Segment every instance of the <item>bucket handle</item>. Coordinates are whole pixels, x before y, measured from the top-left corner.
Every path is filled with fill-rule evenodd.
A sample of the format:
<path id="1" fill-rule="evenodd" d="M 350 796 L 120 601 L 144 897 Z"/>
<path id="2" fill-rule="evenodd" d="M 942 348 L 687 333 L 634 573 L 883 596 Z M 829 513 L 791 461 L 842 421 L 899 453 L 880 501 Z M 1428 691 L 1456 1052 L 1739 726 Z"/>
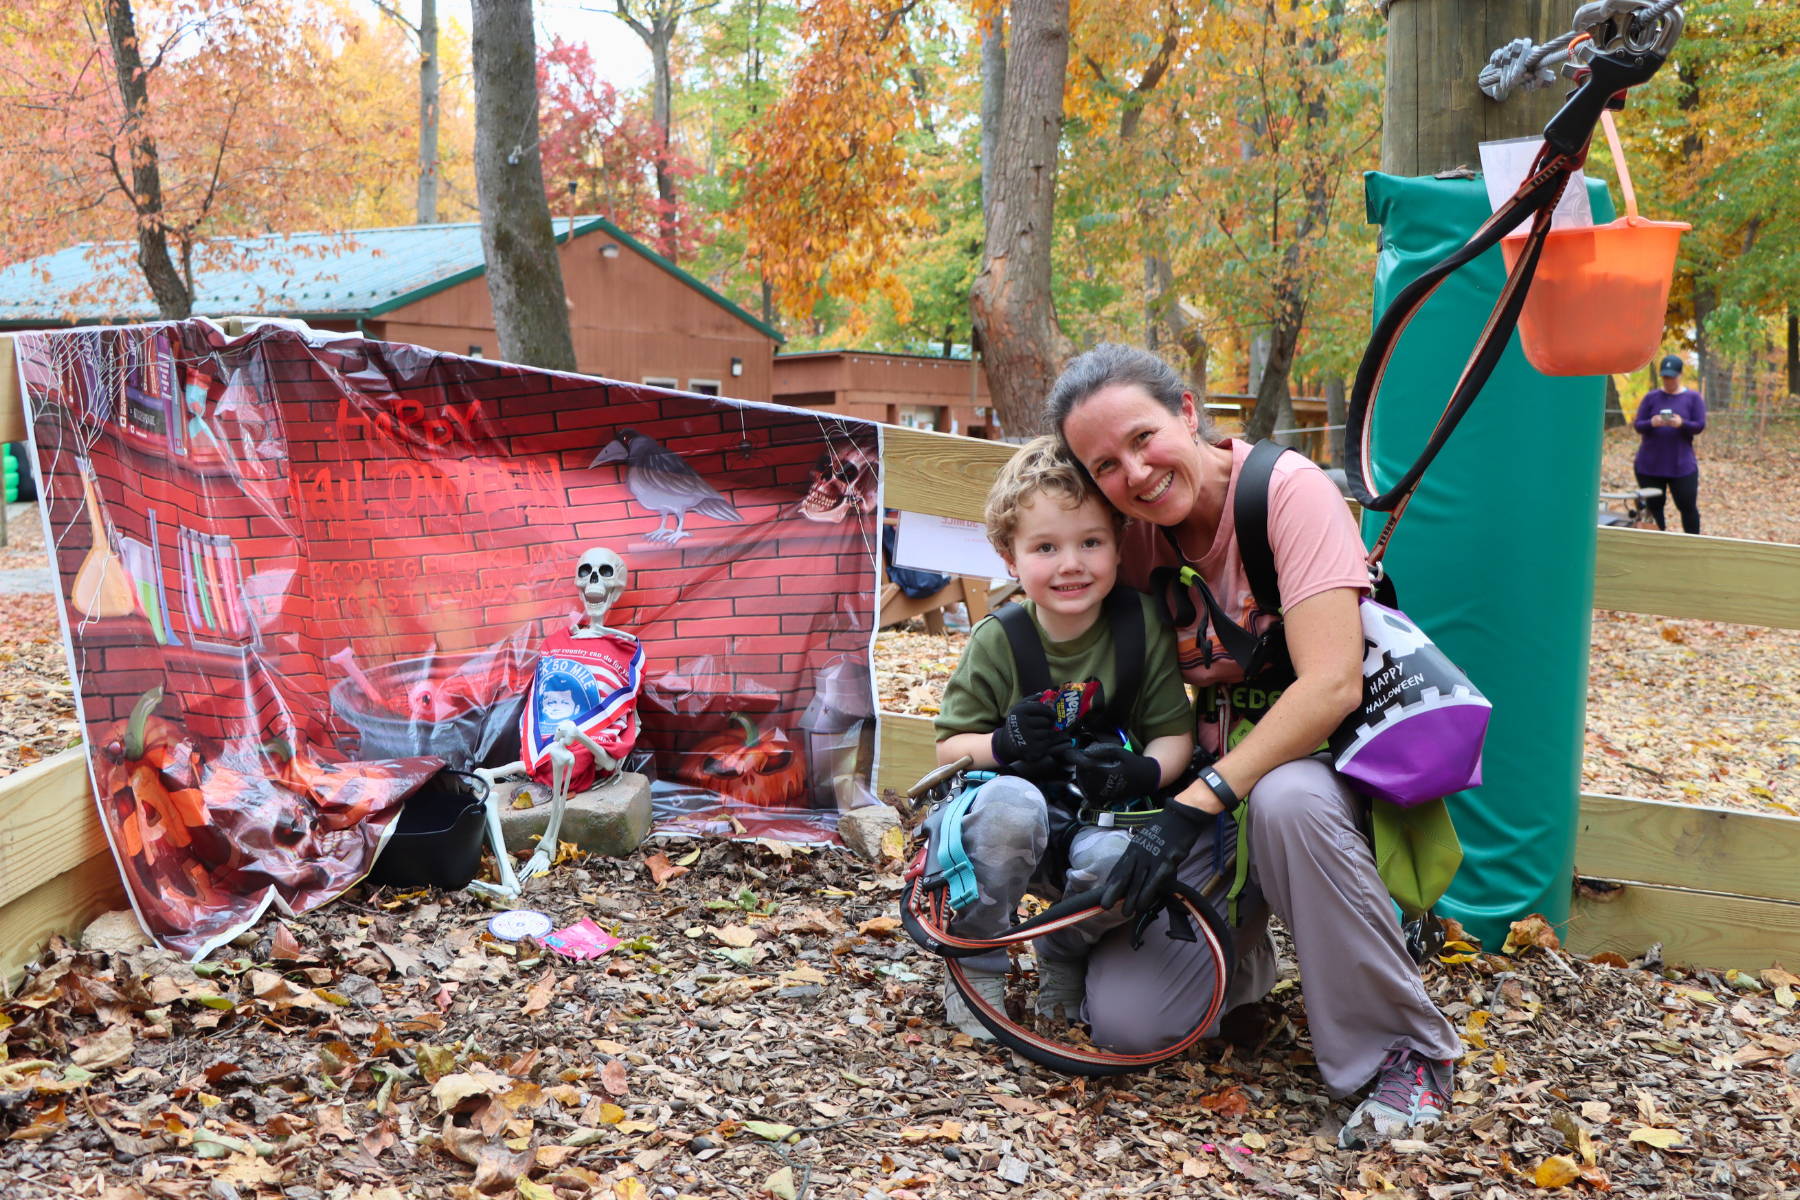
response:
<path id="1" fill-rule="evenodd" d="M 1610 151 L 1616 168 L 1627 211 L 1627 223 L 1633 225 L 1638 223 L 1639 215 L 1636 197 L 1630 174 L 1611 110 L 1602 109 L 1601 120 Z"/>

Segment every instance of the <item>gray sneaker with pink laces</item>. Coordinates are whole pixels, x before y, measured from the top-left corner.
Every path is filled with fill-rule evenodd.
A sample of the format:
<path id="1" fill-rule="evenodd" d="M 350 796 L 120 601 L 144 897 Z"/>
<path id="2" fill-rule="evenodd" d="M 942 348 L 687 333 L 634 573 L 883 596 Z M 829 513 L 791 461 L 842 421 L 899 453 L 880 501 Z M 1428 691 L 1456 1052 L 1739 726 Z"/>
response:
<path id="1" fill-rule="evenodd" d="M 1449 1107 L 1453 1076 L 1450 1060 L 1432 1060 L 1410 1049 L 1389 1050 L 1368 1097 L 1357 1107 L 1339 1135 L 1339 1148 L 1364 1149 L 1405 1134 L 1410 1129 L 1441 1123 Z"/>

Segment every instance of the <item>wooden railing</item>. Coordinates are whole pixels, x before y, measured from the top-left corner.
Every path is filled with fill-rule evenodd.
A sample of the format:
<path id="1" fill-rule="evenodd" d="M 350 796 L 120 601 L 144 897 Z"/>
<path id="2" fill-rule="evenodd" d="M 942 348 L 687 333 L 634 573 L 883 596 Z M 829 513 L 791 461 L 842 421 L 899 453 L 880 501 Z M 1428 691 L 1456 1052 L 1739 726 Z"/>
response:
<path id="1" fill-rule="evenodd" d="M 1577 874 L 1623 884 L 1609 904 L 1578 896 L 1566 940 L 1580 952 L 1611 948 L 1631 955 L 1660 940 L 1670 961 L 1747 969 L 1800 959 L 1800 878 L 1781 866 L 1800 860 L 1800 819 L 1606 796 L 1583 796 L 1576 856 Z M 10 980 L 52 934 L 75 935 L 94 916 L 127 902 L 99 823 L 82 748 L 74 748 L 0 781 L 0 975 Z M 1596 607 L 1665 616 L 1800 629 L 1800 547 L 1601 528 L 1596 571 Z M 901 510 L 979 520 L 992 476 L 1014 451 L 1005 445 L 899 428 L 883 428 L 884 503 Z M 903 789 L 934 766 L 931 723 L 927 718 L 882 714 L 879 786 Z M 20 440 L 25 432 L 10 338 L 0 337 L 0 440 Z"/>
<path id="2" fill-rule="evenodd" d="M 1576 874 L 1620 888 L 1589 888 L 1576 895 L 1565 940 L 1580 953 L 1614 950 L 1631 958 L 1659 941 L 1669 961 L 1746 969 L 1800 962 L 1800 837 L 1800 818 L 1599 795 L 1582 795 L 1576 851 Z M 1594 607 L 1651 615 L 1800 629 L 1800 546 L 1602 527 L 1598 532 Z M 1012 447 L 910 430 L 884 430 L 885 503 L 893 508 L 980 521 L 988 485 Z M 930 719 L 884 712 L 881 719 L 881 786 L 902 790 L 935 766 Z"/>

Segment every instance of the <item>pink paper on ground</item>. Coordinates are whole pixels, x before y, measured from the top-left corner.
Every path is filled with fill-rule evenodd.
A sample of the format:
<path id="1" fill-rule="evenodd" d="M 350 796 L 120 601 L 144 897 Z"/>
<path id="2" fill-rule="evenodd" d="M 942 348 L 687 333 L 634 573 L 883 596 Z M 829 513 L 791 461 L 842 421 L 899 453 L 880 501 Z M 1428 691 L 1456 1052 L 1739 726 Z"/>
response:
<path id="1" fill-rule="evenodd" d="M 543 937 L 543 944 L 567 957 L 580 960 L 598 958 L 620 944 L 622 939 L 609 934 L 590 919 L 585 918 L 571 926 L 553 932 Z"/>

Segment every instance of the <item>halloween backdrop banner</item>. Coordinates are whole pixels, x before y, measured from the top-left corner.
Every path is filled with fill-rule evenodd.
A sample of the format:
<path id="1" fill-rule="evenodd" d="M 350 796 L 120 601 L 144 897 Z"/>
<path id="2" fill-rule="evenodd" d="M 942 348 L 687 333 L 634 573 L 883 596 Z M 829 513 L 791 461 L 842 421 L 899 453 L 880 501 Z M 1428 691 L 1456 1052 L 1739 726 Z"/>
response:
<path id="1" fill-rule="evenodd" d="M 873 424 L 528 369 L 347 336 L 266 325 L 234 339 L 204 321 L 20 335 L 17 345 L 92 775 L 104 825 L 139 916 L 163 943 L 195 956 L 240 931 L 270 904 L 297 913 L 324 903 L 366 875 L 406 799 L 440 771 L 539 760 L 559 724 L 572 722 L 653 783 L 659 822 L 729 832 L 759 827 L 828 836 L 838 811 L 871 802 L 874 697 L 868 661 L 875 613 L 879 438 Z M 600 587 L 613 599 L 601 630 L 572 632 Z"/>

